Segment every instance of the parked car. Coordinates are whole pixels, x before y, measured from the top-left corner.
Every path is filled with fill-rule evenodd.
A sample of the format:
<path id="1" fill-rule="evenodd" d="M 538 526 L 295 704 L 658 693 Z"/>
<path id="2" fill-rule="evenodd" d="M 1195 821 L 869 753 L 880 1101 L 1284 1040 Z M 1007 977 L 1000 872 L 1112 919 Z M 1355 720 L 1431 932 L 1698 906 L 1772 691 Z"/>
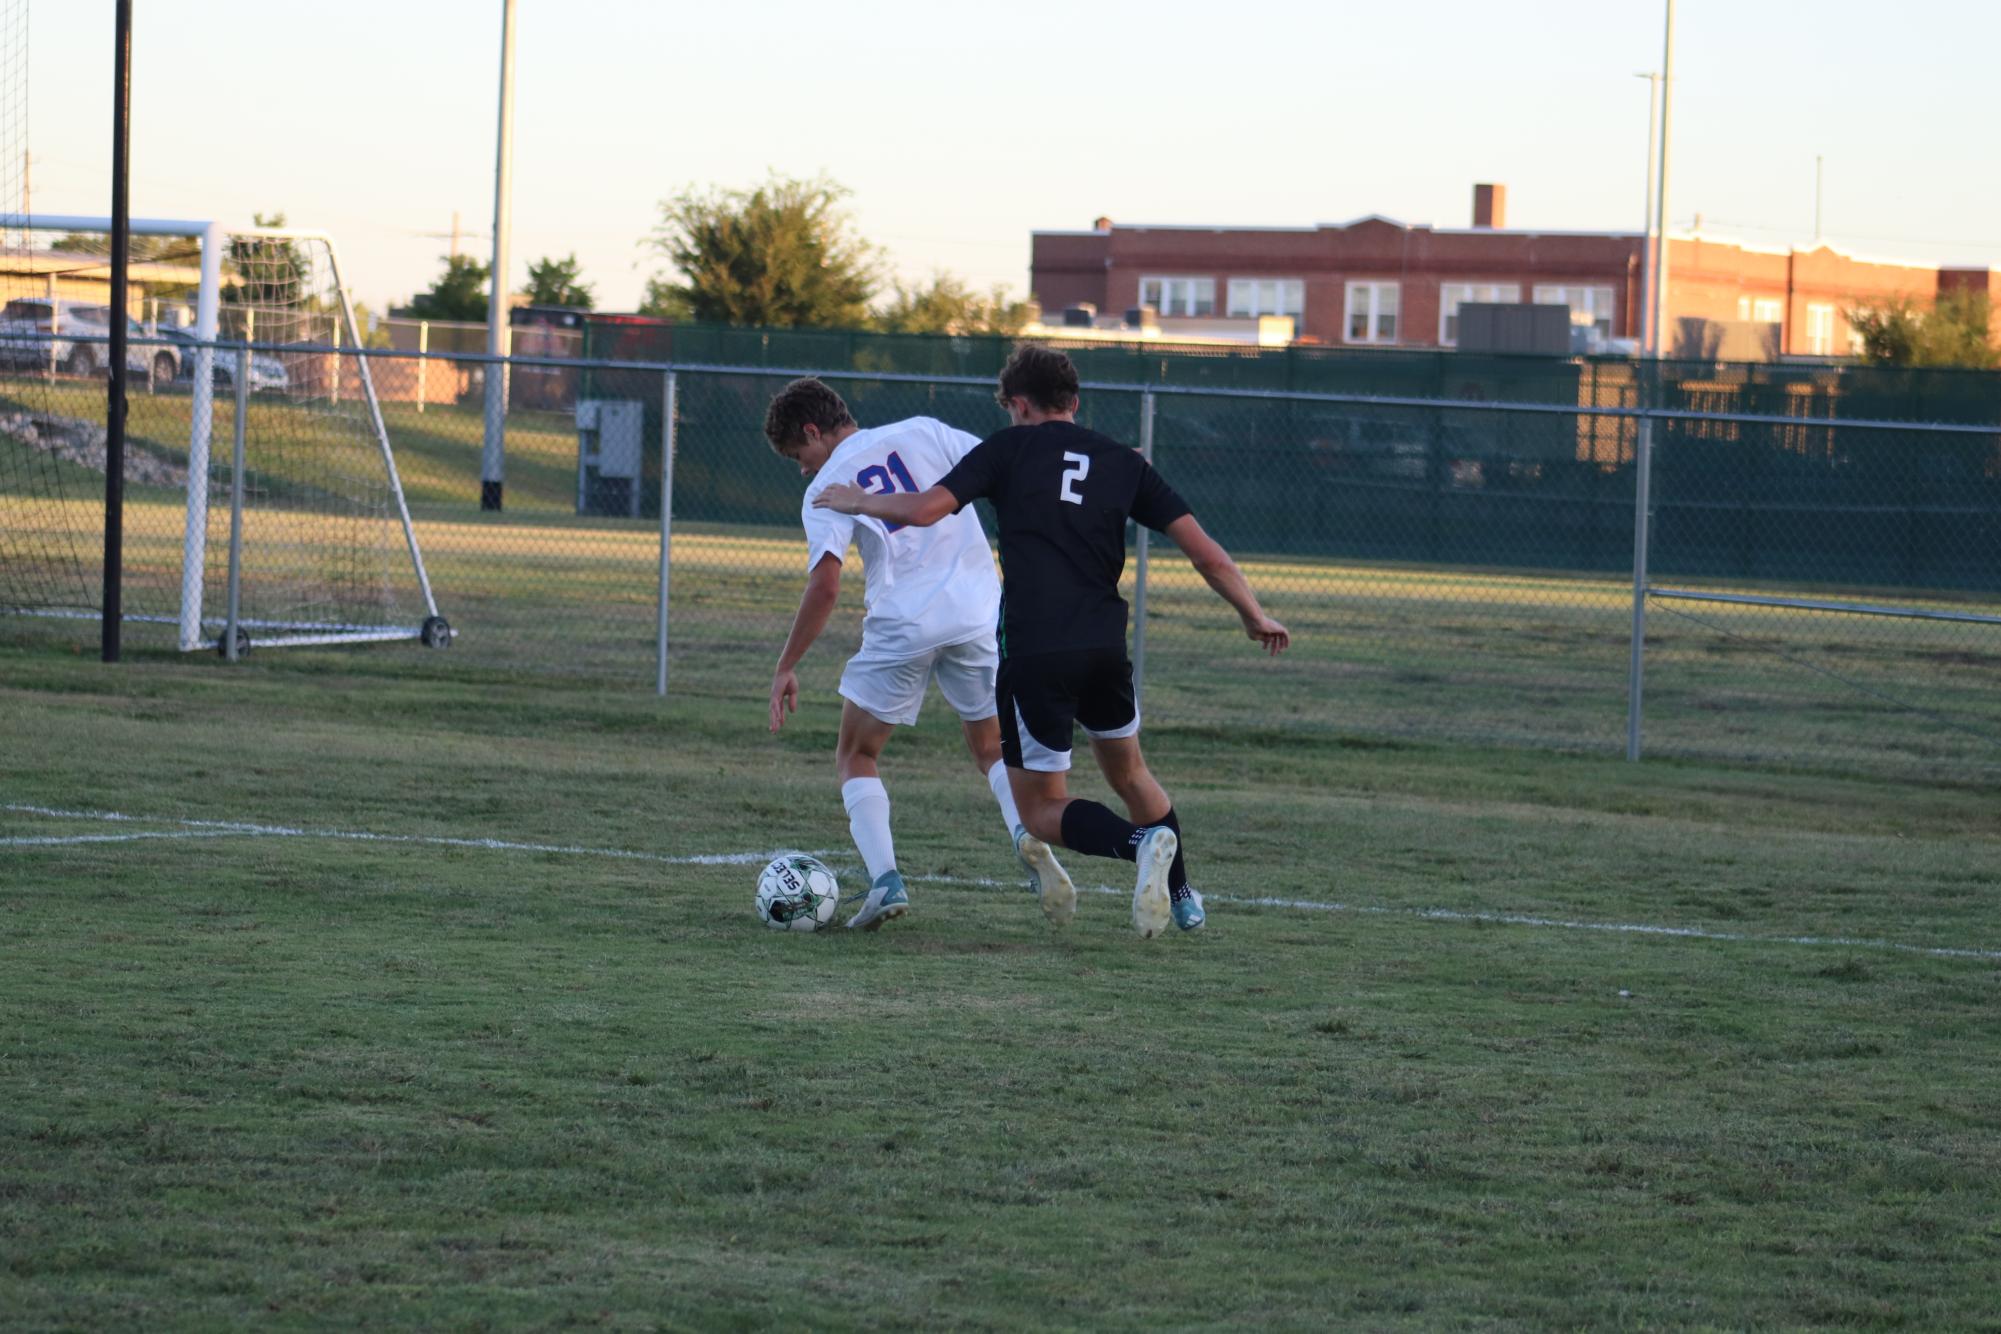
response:
<path id="1" fill-rule="evenodd" d="M 106 306 L 61 299 L 15 298 L 0 309 L 0 359 L 13 366 L 45 366 L 52 359 L 57 368 L 71 375 L 88 376 L 100 374 L 109 362 L 109 343 L 73 341 L 64 334 L 108 338 L 110 331 L 110 312 Z M 171 381 L 178 375 L 182 357 L 174 347 L 131 340 L 127 346 L 126 361 L 128 372 L 151 377 L 154 382 Z M 127 333 L 133 340 L 147 338 L 146 330 L 135 320 L 127 318 Z"/>
<path id="2" fill-rule="evenodd" d="M 252 352 L 250 363 L 249 387 L 252 392 L 267 391 L 283 392 L 289 388 L 290 378 L 282 359 L 269 353 Z M 182 378 L 192 380 L 201 343 L 192 329 L 162 325 L 158 335 L 175 343 L 180 357 L 179 371 Z M 225 390 L 233 388 L 237 357 L 234 349 L 222 348 L 214 353 L 212 369 L 212 383 L 215 388 Z"/>

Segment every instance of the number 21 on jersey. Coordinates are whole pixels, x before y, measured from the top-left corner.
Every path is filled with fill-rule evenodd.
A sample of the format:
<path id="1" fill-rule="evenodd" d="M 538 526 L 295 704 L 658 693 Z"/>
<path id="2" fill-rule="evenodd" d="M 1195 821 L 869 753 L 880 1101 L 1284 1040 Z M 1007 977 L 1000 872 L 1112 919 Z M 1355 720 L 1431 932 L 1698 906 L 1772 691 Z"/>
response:
<path id="1" fill-rule="evenodd" d="M 887 466 L 875 465 L 862 469 L 855 479 L 855 485 L 869 494 L 887 495 L 896 492 L 900 483 L 904 491 L 914 493 L 920 490 L 908 469 L 897 453 L 891 452 L 886 461 Z M 892 533 L 900 530 L 906 525 L 885 523 L 885 531 Z"/>
<path id="2" fill-rule="evenodd" d="M 1074 487 L 1088 475 L 1091 459 L 1086 455 L 1065 451 L 1062 456 L 1064 462 L 1069 466 L 1063 471 L 1059 495 L 1062 501 L 1081 506 L 1084 502 Z"/>

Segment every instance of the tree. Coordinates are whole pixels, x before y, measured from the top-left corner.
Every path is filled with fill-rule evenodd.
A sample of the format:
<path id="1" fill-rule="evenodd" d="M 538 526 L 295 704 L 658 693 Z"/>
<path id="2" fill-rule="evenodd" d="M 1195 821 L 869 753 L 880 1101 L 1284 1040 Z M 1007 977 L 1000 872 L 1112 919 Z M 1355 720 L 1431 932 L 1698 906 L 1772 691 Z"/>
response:
<path id="1" fill-rule="evenodd" d="M 648 296 L 681 297 L 696 320 L 734 324 L 785 327 L 862 327 L 868 320 L 867 304 L 876 291 L 880 258 L 876 249 L 854 234 L 852 221 L 839 205 L 849 192 L 824 177 L 804 182 L 775 175 L 753 189 L 687 191 L 662 204 L 662 221 L 645 243 L 671 261 L 682 282 L 658 278 Z"/>
<path id="2" fill-rule="evenodd" d="M 877 317 L 877 326 L 885 332 L 947 334 L 1017 334 L 1028 321 L 1028 303 L 1010 298 L 1006 286 L 998 283 L 983 297 L 950 273 L 935 272 L 928 286 L 906 286 L 900 282 L 893 284 L 893 296 Z"/>
<path id="3" fill-rule="evenodd" d="M 310 290 L 310 263 L 295 240 L 252 236 L 231 236 L 224 259 L 233 275 L 224 285 L 221 294 L 224 304 L 256 307 L 270 312 L 291 311 Z M 258 228 L 284 228 L 287 216 L 280 210 L 268 216 L 260 212 L 253 213 L 253 225 Z M 256 334 L 261 340 L 290 341 L 299 334 L 292 328 L 265 328 Z"/>
<path id="4" fill-rule="evenodd" d="M 1889 366 L 1994 368 L 2001 360 L 1990 338 L 1991 304 L 1987 293 L 1963 289 L 1941 294 L 1928 308 L 1910 296 L 1900 295 L 1870 303 L 1861 303 L 1843 312 L 1861 341 L 1863 357 L 1872 363 Z"/>
<path id="5" fill-rule="evenodd" d="M 690 301 L 682 290 L 666 279 L 655 276 L 647 280 L 638 310 L 639 314 L 671 321 L 689 321 L 694 318 Z"/>
<path id="6" fill-rule="evenodd" d="M 566 259 L 559 260 L 551 255 L 530 263 L 527 270 L 528 285 L 524 293 L 530 305 L 592 309 L 594 301 L 593 285 L 580 282 L 580 265 L 573 251 Z"/>
<path id="7" fill-rule="evenodd" d="M 443 271 L 429 290 L 416 296 L 409 307 L 410 314 L 418 319 L 486 322 L 488 306 L 487 284 L 491 268 L 468 255 L 445 256 Z"/>

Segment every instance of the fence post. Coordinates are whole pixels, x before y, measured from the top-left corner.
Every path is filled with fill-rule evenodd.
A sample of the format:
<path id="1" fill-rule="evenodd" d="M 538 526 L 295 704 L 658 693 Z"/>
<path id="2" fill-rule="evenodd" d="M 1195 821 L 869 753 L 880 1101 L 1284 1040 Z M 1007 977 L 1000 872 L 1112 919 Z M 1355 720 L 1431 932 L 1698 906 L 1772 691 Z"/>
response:
<path id="1" fill-rule="evenodd" d="M 1653 418 L 1643 415 L 1640 420 L 1636 444 L 1635 499 L 1631 634 L 1629 668 L 1629 705 L 1627 722 L 1626 759 L 1636 762 L 1641 756 L 1641 725 L 1644 676 L 1644 650 L 1650 533 L 1650 494 L 1653 428 Z"/>
<path id="2" fill-rule="evenodd" d="M 231 520 L 228 559 L 226 615 L 223 644 L 225 658 L 232 663 L 239 659 L 238 647 L 244 487 L 248 399 L 252 354 L 246 346 L 238 349 L 235 370 L 231 501 Z"/>
<path id="3" fill-rule="evenodd" d="M 656 694 L 664 699 L 667 692 L 668 668 L 668 620 L 673 463 L 676 441 L 677 377 L 675 371 L 664 374 L 658 585 Z"/>
<path id="4" fill-rule="evenodd" d="M 1133 654 L 1133 677 L 1136 708 L 1141 704 L 1143 695 L 1146 641 L 1146 611 L 1149 561 L 1149 529 L 1144 524 L 1138 525 L 1135 576 Z M 1140 434 L 1140 452 L 1143 458 L 1151 465 L 1154 449 L 1155 395 L 1149 390 L 1141 393 Z"/>
<path id="5" fill-rule="evenodd" d="M 425 408 L 427 383 L 428 353 L 428 320 L 419 320 L 417 348 L 418 356 L 416 375 L 416 412 L 421 415 Z"/>

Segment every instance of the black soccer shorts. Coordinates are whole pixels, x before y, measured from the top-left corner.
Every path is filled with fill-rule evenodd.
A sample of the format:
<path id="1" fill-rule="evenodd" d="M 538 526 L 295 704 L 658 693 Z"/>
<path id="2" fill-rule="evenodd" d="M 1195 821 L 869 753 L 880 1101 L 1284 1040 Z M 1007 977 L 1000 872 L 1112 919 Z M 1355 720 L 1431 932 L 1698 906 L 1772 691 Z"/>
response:
<path id="1" fill-rule="evenodd" d="M 997 675 L 996 696 L 1005 764 L 1038 772 L 1066 772 L 1070 767 L 1074 724 L 1081 724 L 1092 738 L 1105 739 L 1135 736 L 1141 727 L 1130 662 L 1123 646 L 1002 658 Z"/>

